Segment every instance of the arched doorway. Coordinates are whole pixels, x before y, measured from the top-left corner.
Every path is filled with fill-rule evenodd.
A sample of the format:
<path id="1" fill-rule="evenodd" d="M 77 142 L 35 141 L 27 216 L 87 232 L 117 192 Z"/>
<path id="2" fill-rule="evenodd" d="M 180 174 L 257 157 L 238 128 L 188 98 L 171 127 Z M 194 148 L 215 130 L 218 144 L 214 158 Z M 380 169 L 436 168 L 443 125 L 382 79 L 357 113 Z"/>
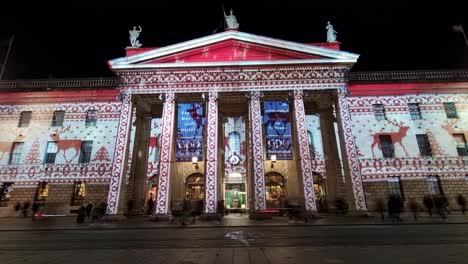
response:
<path id="1" fill-rule="evenodd" d="M 267 208 L 279 208 L 283 207 L 283 202 L 285 201 L 286 193 L 285 179 L 282 175 L 276 172 L 270 172 L 265 175 L 265 196 Z"/>
<path id="2" fill-rule="evenodd" d="M 325 188 L 326 184 L 325 180 L 319 173 L 315 172 L 312 173 L 313 176 L 314 190 L 316 201 L 317 210 L 320 211 L 326 211 L 327 209 L 326 194 L 326 190 Z"/>
<path id="3" fill-rule="evenodd" d="M 191 175 L 186 178 L 185 187 L 185 192 L 186 200 L 198 201 L 204 199 L 205 177 L 202 173 L 196 173 Z"/>
<path id="4" fill-rule="evenodd" d="M 158 186 L 158 175 L 156 174 L 147 179 L 147 186 L 145 198 L 145 214 L 149 214 L 148 215 L 153 213 L 155 203 L 157 198 Z"/>

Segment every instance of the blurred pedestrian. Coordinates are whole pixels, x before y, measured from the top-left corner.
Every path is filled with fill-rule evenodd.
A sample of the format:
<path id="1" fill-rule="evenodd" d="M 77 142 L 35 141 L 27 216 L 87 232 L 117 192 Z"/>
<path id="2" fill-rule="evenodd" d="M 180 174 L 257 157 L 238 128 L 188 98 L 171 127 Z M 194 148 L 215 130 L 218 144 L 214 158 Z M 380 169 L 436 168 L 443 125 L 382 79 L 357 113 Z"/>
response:
<path id="1" fill-rule="evenodd" d="M 89 220 L 93 207 L 93 206 L 92 202 L 88 202 L 90 203 L 86 206 L 86 216 Z"/>
<path id="2" fill-rule="evenodd" d="M 457 198 L 457 202 L 461 209 L 463 215 L 464 213 L 465 215 L 466 207 L 466 199 L 462 194 L 458 194 Z"/>
<path id="3" fill-rule="evenodd" d="M 409 202 L 409 207 L 413 215 L 414 220 L 418 220 L 419 205 L 414 198 L 411 198 Z"/>
<path id="4" fill-rule="evenodd" d="M 426 195 L 423 200 L 424 205 L 427 210 L 429 214 L 429 216 L 432 216 L 432 210 L 434 206 L 433 198 L 430 196 Z"/>
<path id="5" fill-rule="evenodd" d="M 30 202 L 26 201 L 23 206 L 22 211 L 23 209 L 23 216 L 25 219 L 28 215 L 28 210 L 30 206 Z"/>
<path id="6" fill-rule="evenodd" d="M 78 210 L 77 215 L 77 223 L 83 223 L 86 215 L 86 209 L 82 204 Z"/>

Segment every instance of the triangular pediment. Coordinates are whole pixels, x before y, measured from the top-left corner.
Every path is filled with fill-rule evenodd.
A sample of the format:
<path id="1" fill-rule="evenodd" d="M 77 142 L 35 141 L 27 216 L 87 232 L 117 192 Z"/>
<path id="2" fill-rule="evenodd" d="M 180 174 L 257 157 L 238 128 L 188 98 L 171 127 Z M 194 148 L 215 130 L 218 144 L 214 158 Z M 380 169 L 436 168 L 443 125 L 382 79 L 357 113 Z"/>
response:
<path id="1" fill-rule="evenodd" d="M 355 63 L 359 55 L 337 50 L 306 44 L 287 41 L 236 31 L 228 31 L 224 32 L 176 44 L 165 47 L 148 50 L 129 56 L 109 61 L 110 68 L 115 69 L 155 68 L 207 66 L 226 66 L 287 64 L 348 63 Z"/>
<path id="2" fill-rule="evenodd" d="M 316 55 L 268 46 L 245 42 L 231 39 L 196 48 L 186 51 L 143 62 L 144 63 L 173 63 L 196 62 L 217 62 L 240 61 L 266 61 L 283 60 L 306 59 L 324 59 L 325 57 Z"/>

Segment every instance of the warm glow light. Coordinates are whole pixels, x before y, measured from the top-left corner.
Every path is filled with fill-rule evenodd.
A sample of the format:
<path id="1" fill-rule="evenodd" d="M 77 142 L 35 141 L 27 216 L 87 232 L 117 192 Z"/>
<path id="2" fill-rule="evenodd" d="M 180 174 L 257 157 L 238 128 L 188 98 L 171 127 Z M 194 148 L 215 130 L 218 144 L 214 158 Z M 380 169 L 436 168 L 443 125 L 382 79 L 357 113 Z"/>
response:
<path id="1" fill-rule="evenodd" d="M 271 155 L 271 161 L 275 162 L 277 160 L 277 156 L 275 155 Z"/>

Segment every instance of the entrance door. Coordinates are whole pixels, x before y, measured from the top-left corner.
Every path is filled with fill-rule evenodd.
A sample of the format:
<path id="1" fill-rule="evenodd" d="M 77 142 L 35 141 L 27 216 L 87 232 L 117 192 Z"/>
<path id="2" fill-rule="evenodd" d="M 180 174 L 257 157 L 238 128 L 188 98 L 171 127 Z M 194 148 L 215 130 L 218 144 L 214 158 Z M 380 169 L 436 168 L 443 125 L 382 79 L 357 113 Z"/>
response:
<path id="1" fill-rule="evenodd" d="M 284 207 L 284 203 L 286 195 L 285 192 L 286 188 L 285 187 L 285 182 L 284 178 L 281 174 L 274 172 L 270 172 L 265 175 L 266 202 L 267 208 L 279 208 Z"/>
<path id="2" fill-rule="evenodd" d="M 196 173 L 191 175 L 186 178 L 186 189 L 185 187 L 186 193 L 186 200 L 199 201 L 204 199 L 205 177 L 204 175 L 200 173 Z"/>

